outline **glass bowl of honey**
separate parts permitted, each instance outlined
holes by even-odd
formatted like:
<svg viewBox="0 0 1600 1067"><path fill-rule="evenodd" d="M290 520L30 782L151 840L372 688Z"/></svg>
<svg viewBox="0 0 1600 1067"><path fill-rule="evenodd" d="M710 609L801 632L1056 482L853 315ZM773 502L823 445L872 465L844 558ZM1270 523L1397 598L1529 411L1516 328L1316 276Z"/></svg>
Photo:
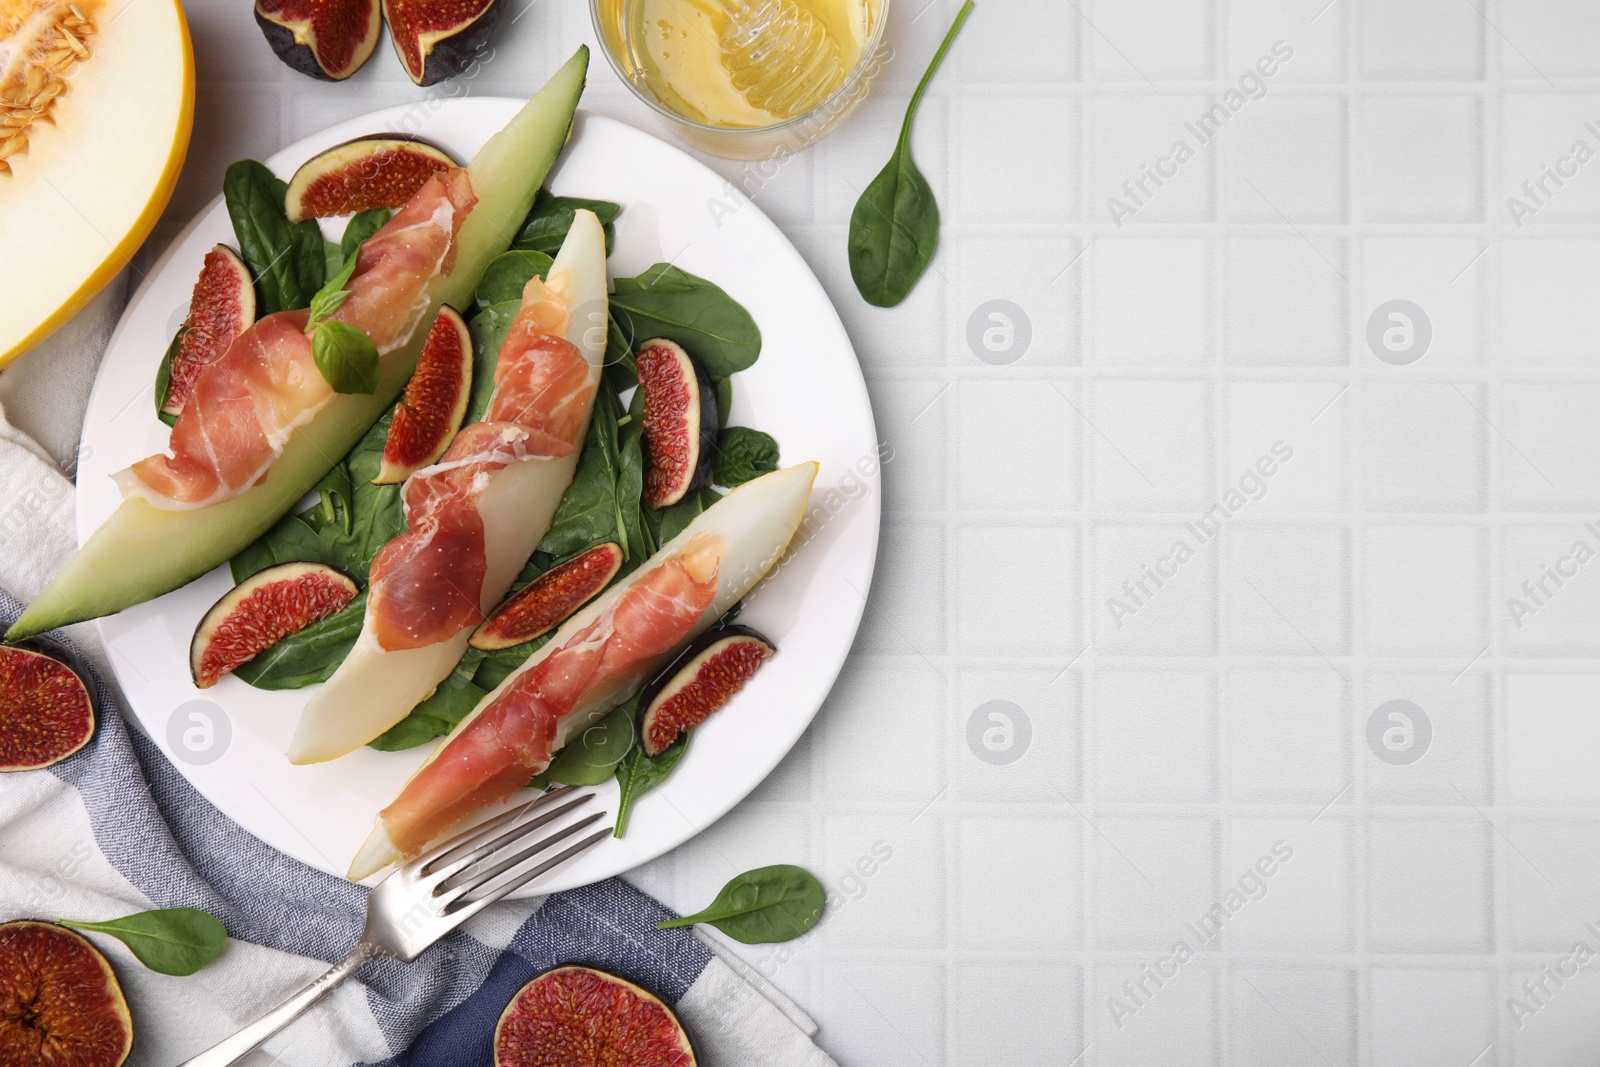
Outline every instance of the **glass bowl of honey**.
<svg viewBox="0 0 1600 1067"><path fill-rule="evenodd" d="M797 151L831 131L865 97L884 58L880 53L890 0L590 0L595 29L607 57L621 79L687 144L718 156L737 159L767 159Z"/></svg>

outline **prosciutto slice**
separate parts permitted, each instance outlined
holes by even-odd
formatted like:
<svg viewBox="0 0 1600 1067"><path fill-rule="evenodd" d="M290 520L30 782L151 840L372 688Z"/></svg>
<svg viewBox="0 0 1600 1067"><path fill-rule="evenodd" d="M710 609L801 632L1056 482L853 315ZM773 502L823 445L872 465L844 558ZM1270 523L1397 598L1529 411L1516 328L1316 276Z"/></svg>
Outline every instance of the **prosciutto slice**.
<svg viewBox="0 0 1600 1067"><path fill-rule="evenodd" d="M310 339L304 334L308 313L303 310L270 314L242 333L219 359L203 369L170 435L168 452L143 459L115 476L125 497L140 496L158 508L173 510L210 506L236 497L265 477L295 428L310 420L334 395L312 360ZM408 343L430 305L430 283L453 268L456 234L475 201L466 169L456 168L429 179L400 211L362 246L344 304L330 317L364 330L382 356Z"/></svg>
<svg viewBox="0 0 1600 1067"><path fill-rule="evenodd" d="M710 532L698 534L679 550L639 577L595 619L563 641L559 647L501 689L438 750L379 817L390 843L402 854L413 854L461 819L488 806L505 800L550 764L560 721L598 695L614 690L618 681L630 683L640 666L660 657L687 639L716 596L723 540Z"/></svg>

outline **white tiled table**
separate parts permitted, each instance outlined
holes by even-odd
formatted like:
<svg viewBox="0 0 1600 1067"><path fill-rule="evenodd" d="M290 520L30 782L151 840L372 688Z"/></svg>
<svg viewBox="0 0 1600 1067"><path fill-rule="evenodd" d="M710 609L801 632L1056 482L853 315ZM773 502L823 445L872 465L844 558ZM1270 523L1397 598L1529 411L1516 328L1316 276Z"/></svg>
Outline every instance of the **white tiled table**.
<svg viewBox="0 0 1600 1067"><path fill-rule="evenodd" d="M1600 10L1571 0L983 0L920 115L916 155L944 206L944 246L925 280L900 309L869 309L853 292L844 255L849 207L886 156L905 99L957 1L895 0L892 60L876 95L831 139L768 174L710 160L783 225L831 292L856 343L889 448L880 568L854 656L807 738L758 794L696 840L634 876L678 908L698 907L736 870L772 862L805 863L840 902L807 940L743 953L821 1021L820 1042L847 1067L1071 1064L1562 1065L1600 1056L1600 959L1531 1000L1521 987L1582 943L1600 952L1600 562L1587 562L1518 620L1506 602L1581 539L1600 549L1585 521L1600 515L1600 160L1587 161L1518 228L1505 200L1582 141L1599 151ZM273 59L242 0L190 0L200 73L195 147L154 249L216 191L223 168L352 115L420 96L386 51L346 85L312 83ZM538 0L503 34L473 93L526 95L579 40L594 41L582 0ZM1421 361L1391 366L1368 347L1368 317L1391 299L1421 306L1433 335ZM977 356L968 322L991 299L1020 306L1032 327L1027 351ZM1395 698L1422 708L1432 735L1415 763L1369 739L1369 717ZM1280 41L1294 51L1206 144L1186 129ZM1212 540L1188 528L1281 441L1294 450ZM1183 138L1195 151L1117 227L1106 203ZM597 55L584 107L645 126L649 119ZM1117 621L1106 603L1184 539L1194 552ZM1218 902L1227 918L1210 947L1194 929Z"/></svg>

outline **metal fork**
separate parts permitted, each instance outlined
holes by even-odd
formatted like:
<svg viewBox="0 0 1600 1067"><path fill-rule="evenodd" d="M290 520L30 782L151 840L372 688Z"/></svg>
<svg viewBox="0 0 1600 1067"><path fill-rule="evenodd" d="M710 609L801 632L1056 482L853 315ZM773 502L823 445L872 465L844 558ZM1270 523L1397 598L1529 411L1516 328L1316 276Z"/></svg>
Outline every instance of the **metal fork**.
<svg viewBox="0 0 1600 1067"><path fill-rule="evenodd" d="M507 894L592 847L610 834L609 826L587 836L554 855L541 858L546 852L607 815L597 812L541 837L534 832L594 798L594 793L582 793L555 804L573 791L563 786L469 830L390 872L369 894L364 934L347 956L286 1002L179 1067L227 1067L289 1024L371 960L382 955L408 962L457 926Z"/></svg>

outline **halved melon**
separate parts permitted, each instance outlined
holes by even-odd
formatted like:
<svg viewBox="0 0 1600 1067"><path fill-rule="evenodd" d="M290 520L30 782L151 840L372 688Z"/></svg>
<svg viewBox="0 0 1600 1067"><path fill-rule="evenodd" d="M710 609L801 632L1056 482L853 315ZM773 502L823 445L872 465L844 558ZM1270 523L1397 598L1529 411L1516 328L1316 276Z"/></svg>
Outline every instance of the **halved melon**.
<svg viewBox="0 0 1600 1067"><path fill-rule="evenodd" d="M171 195L188 145L193 113L193 63L187 26L176 0L0 0L0 197L0 357L0 368L37 343L89 301L129 260L150 231Z"/></svg>
<svg viewBox="0 0 1600 1067"><path fill-rule="evenodd" d="M126 499L63 567L5 635L8 641L121 610L184 585L225 562L265 531L306 494L396 400L412 372L425 334L418 330L411 343L384 356L374 394L338 394L295 431L262 481L226 503L183 511L157 509L141 498ZM431 283L428 318L446 303L464 307L488 263L504 250L568 137L575 108L585 82L589 50L583 45L503 129L489 139L468 167L477 204L461 225L454 270Z"/></svg>

